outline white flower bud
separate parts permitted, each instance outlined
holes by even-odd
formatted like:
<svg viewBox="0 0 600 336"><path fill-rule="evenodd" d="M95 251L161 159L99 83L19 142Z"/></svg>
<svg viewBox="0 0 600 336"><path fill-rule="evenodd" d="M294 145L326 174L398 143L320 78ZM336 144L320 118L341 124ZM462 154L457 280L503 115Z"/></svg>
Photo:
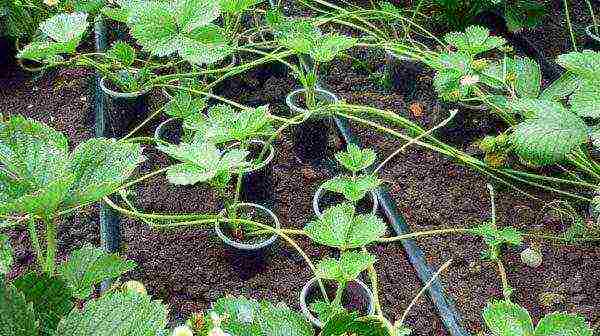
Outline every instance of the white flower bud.
<svg viewBox="0 0 600 336"><path fill-rule="evenodd" d="M522 251L520 255L522 262L530 267L535 268L541 266L543 259L543 257L540 251L531 247L528 247L528 248Z"/></svg>

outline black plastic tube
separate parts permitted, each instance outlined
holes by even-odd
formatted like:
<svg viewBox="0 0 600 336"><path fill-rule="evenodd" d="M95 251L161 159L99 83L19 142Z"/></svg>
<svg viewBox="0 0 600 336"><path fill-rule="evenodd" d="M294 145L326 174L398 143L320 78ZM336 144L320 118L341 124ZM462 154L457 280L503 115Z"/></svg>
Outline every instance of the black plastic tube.
<svg viewBox="0 0 600 336"><path fill-rule="evenodd" d="M120 251L121 239L121 217L111 208L102 202L100 212L100 232L101 246L108 252L113 253ZM107 124L109 121L105 114L106 106L103 92L100 86L101 77L100 74L96 74L94 80L94 102L95 124L95 135L98 137L106 137L108 132ZM94 27L95 48L97 52L103 52L107 47L107 31L103 20L100 15L95 18ZM102 286L104 290L106 283Z"/></svg>

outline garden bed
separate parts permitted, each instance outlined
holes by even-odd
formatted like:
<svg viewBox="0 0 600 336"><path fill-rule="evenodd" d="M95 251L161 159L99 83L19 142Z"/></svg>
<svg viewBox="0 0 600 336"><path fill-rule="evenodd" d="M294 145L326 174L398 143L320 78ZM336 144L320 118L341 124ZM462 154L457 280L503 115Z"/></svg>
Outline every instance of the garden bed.
<svg viewBox="0 0 600 336"><path fill-rule="evenodd" d="M216 237L212 225L191 229L154 230L142 221L123 217L123 255L136 262L139 266L125 276L145 283L151 296L170 304L172 324L178 325L192 313L210 308L211 302L226 294L281 301L295 308L299 308L299 292L313 274L296 252L279 239L266 261L239 258ZM413 231L476 226L489 219L491 204L486 186L487 178L437 153L413 145L389 163L380 176ZM514 301L528 309L536 321L549 312L560 310L582 313L592 325L600 324L600 298L596 291L600 277L600 247L592 244L572 246L542 242L542 267L530 268L521 262L518 249L508 249L504 255L506 271L515 290ZM21 114L46 123L67 135L72 147L95 135L91 91L93 74L89 72L55 70L34 80L18 70L9 70L0 81L0 112L10 115ZM428 128L441 120L446 107L440 103L431 83L433 74L425 69L418 74L414 96L407 98L375 81L372 74L383 71L384 54L358 48L348 54L365 62L360 64L350 59L336 60L327 67L321 82L345 102L394 111ZM466 329L473 334L484 331L481 313L490 297L501 297L502 291L495 264L481 260L479 253L487 248L480 238L469 236L422 237L418 242L433 270L450 259L454 261L441 278L442 284L463 320ZM300 164L294 156L291 134L285 133L274 145L277 150L273 166L273 210L284 228L301 229L313 218L312 196L322 182L338 174L332 154L345 146L340 135L333 135L329 144L330 160L318 165ZM219 212L223 206L210 188L203 186L173 186L162 175L138 184L128 195L139 211L163 213ZM387 316L393 320L398 319L422 285L399 242L368 248L376 256L380 279L381 302ZM505 187L496 185L496 206L499 225L543 233L564 231L565 225L546 206L556 199L556 195L527 188L541 200L535 201ZM244 105L255 107L268 104L273 114L286 115L285 95L299 86L296 81L281 74L272 75L267 66L230 79L218 88L218 94ZM60 259L86 242L98 243L98 206L90 206L81 213L64 218L59 235ZM527 33L550 59L569 50L564 28L556 20L563 7L554 4L543 27ZM434 306L428 298L423 298L406 319L416 335L447 335ZM352 122L351 129L364 146L375 149L380 160L398 149L398 140ZM34 262L25 230L10 232L17 257L17 266L10 275L14 278ZM490 132L499 121L488 115L469 117L469 140L477 140ZM147 158L137 173L148 173L172 164L171 158L148 146L143 153ZM317 246L300 237L297 241L312 259L336 255L334 249ZM582 19L583 4L573 4L576 30L581 32L587 23ZM153 111L166 102L161 90L152 90L149 109ZM477 147L464 139L455 139L459 148L474 155L481 155ZM136 136L152 136L154 128L167 118L161 116ZM288 13L307 14L296 8L288 5Z"/></svg>

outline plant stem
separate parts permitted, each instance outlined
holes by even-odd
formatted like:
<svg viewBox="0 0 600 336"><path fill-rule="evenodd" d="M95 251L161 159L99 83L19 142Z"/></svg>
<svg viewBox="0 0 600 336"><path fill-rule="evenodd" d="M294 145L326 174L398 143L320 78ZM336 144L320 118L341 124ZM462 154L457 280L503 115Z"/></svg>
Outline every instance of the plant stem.
<svg viewBox="0 0 600 336"><path fill-rule="evenodd" d="M569 30L570 37L573 48L573 49L576 53L578 51L576 39L574 33L569 9L568 0L563 0L564 7L567 24L567 26Z"/></svg>
<svg viewBox="0 0 600 336"><path fill-rule="evenodd" d="M57 226L54 220L50 218L45 218L44 221L46 225L46 255L45 270L46 274L51 276L54 274L55 266L55 262L57 250Z"/></svg>
<svg viewBox="0 0 600 336"><path fill-rule="evenodd" d="M405 240L423 236L437 235L446 234L468 234L473 232L472 229L466 228L448 228L446 229L441 229L422 231L407 234L391 237L382 238L378 238L377 241L383 243L396 242L401 240Z"/></svg>
<svg viewBox="0 0 600 336"><path fill-rule="evenodd" d="M332 302L334 306L341 306L342 302L343 293L347 287L347 282L340 282L337 287L335 296L333 302Z"/></svg>
<svg viewBox="0 0 600 336"><path fill-rule="evenodd" d="M34 250L35 250L37 262L41 269L44 270L43 258L43 254L39 239L37 232L36 224L36 220L34 216L31 216L28 221L28 228L30 239L32 243Z"/></svg>
<svg viewBox="0 0 600 336"><path fill-rule="evenodd" d="M499 257L496 261L497 261L497 263L499 275L501 279L503 291L503 294L506 300L510 301L510 298L511 288L509 284L507 274L503 264Z"/></svg>

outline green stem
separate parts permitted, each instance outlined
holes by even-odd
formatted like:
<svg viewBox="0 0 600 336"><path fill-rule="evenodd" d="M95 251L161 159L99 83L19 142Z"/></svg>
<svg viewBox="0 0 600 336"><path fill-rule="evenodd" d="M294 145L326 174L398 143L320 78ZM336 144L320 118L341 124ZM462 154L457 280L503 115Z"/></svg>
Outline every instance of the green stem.
<svg viewBox="0 0 600 336"><path fill-rule="evenodd" d="M36 254L36 257L38 264L42 270L44 270L43 259L43 254L39 239L37 232L35 216L31 216L27 222L28 222L28 228L30 239L31 241Z"/></svg>
<svg viewBox="0 0 600 336"><path fill-rule="evenodd" d="M334 299L332 303L335 306L341 306L342 302L343 294L347 286L347 282L340 282L338 285Z"/></svg>
<svg viewBox="0 0 600 336"><path fill-rule="evenodd" d="M47 217L44 221L46 225L46 260L44 269L47 275L51 276L54 274L55 266L55 262L57 250L57 226L54 220Z"/></svg>
<svg viewBox="0 0 600 336"><path fill-rule="evenodd" d="M572 43L573 49L576 53L578 51L577 44L571 20L570 12L568 2L568 0L563 0L564 7L566 19L571 41Z"/></svg>

